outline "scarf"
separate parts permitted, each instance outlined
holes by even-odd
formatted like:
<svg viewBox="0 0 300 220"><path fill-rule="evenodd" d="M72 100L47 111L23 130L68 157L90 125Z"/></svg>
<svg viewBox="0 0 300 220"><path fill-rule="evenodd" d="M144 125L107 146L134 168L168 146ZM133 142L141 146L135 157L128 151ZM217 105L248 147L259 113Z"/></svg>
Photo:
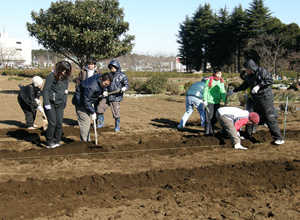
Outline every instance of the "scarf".
<svg viewBox="0 0 300 220"><path fill-rule="evenodd" d="M220 80L221 83L224 83L224 81L222 77L220 77L220 78L215 76L211 76L210 78L209 76L209 81L208 85L211 89L213 80L217 80L216 81Z"/></svg>

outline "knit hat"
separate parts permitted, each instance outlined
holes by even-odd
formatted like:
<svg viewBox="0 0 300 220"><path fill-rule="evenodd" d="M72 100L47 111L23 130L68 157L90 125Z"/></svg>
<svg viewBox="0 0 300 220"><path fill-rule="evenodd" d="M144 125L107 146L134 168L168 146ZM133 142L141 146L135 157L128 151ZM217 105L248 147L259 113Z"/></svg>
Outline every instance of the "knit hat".
<svg viewBox="0 0 300 220"><path fill-rule="evenodd" d="M35 87L41 88L43 84L43 79L42 78L38 76L34 76L32 79L32 82Z"/></svg>
<svg viewBox="0 0 300 220"><path fill-rule="evenodd" d="M258 124L260 120L260 119L259 115L255 112L250 112L249 115L249 120L253 122L254 124Z"/></svg>

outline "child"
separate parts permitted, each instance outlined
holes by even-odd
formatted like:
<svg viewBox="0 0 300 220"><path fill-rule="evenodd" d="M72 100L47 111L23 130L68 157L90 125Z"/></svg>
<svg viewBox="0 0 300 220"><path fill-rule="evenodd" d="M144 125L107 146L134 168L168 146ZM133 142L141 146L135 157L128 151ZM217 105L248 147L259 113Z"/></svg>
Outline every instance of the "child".
<svg viewBox="0 0 300 220"><path fill-rule="evenodd" d="M36 116L37 109L43 113L43 109L41 105L40 104L39 98L41 94L41 90L43 85L43 80L42 78L38 76L34 76L32 79L32 83L26 86L20 86L20 91L18 95L18 102L25 115L26 127L26 128L30 130L38 128L37 127L34 123Z"/></svg>
<svg viewBox="0 0 300 220"><path fill-rule="evenodd" d="M245 125L250 124L258 124L260 119L258 113L254 112L249 113L247 110L243 110L239 108L235 107L222 107L217 110L216 116L223 129L230 137L232 142L235 149L247 150L247 148L242 146L241 144L239 132L241 128Z"/></svg>
<svg viewBox="0 0 300 220"><path fill-rule="evenodd" d="M62 134L63 113L67 103L68 87L68 78L70 77L72 70L71 64L67 61L61 61L56 63L54 72L50 73L47 77L43 91L44 108L48 121L48 127L46 131L46 138L47 142L46 144L46 148L54 148L60 146L60 142Z"/></svg>
<svg viewBox="0 0 300 220"><path fill-rule="evenodd" d="M224 84L224 80L222 78L222 72L218 70L213 73L213 76L209 77L206 81L203 98L204 102L204 105L206 112L205 135L213 135L214 133L214 126L217 120L216 119L216 112L217 110L220 106L221 101L226 102L226 93Z"/></svg>
<svg viewBox="0 0 300 220"><path fill-rule="evenodd" d="M115 120L115 132L119 132L120 130L120 103L123 99L123 95L125 91L129 88L128 82L128 78L125 73L122 72L121 69L119 61L115 59L112 59L108 66L109 70L110 69L112 77L113 78L108 90L109 93L114 92L119 90L119 92L112 94L107 97L102 99L99 104L98 107L98 128L100 128L104 126L104 115L103 115L108 106L110 106Z"/></svg>

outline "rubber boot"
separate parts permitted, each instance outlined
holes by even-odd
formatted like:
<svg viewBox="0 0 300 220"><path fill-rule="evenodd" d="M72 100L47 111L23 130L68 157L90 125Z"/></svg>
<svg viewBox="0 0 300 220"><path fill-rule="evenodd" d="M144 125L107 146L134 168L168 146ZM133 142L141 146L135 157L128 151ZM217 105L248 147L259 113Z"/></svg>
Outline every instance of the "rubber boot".
<svg viewBox="0 0 300 220"><path fill-rule="evenodd" d="M119 132L120 130L120 118L116 118L115 121L115 132Z"/></svg>
<svg viewBox="0 0 300 220"><path fill-rule="evenodd" d="M97 128L100 128L104 127L104 115L102 114L98 114L97 119Z"/></svg>

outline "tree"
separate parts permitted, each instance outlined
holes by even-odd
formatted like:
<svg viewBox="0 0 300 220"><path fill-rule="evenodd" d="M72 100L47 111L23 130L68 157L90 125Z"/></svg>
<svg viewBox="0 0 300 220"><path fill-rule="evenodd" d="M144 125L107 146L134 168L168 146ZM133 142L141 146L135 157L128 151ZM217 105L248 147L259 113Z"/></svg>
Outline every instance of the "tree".
<svg viewBox="0 0 300 220"><path fill-rule="evenodd" d="M192 47L194 47L195 54L193 56L194 58L193 63L196 69L199 70L202 66L205 73L206 69L209 58L209 52L211 47L212 47L211 43L211 38L215 33L216 18L215 14L213 14L210 4L204 4L204 6L200 6L196 12L193 17L193 26L195 33L193 36L193 41Z"/></svg>
<svg viewBox="0 0 300 220"><path fill-rule="evenodd" d="M271 72L277 74L277 70L278 64L279 59L282 58L286 51L286 50L283 46L283 37L284 36L280 35L263 34L261 35L255 39L251 39L249 42L248 48L254 49L258 55L259 53L260 59L260 65L265 67L266 68Z"/></svg>
<svg viewBox="0 0 300 220"><path fill-rule="evenodd" d="M233 48L233 49L235 53L236 60L235 62L237 66L237 71L240 72L241 70L241 57L243 48L246 46L248 38L247 21L247 16L241 5L238 5L240 6L234 8L233 12L231 15L230 26L230 30L232 34Z"/></svg>
<svg viewBox="0 0 300 220"><path fill-rule="evenodd" d="M252 38L254 38L264 33L268 30L269 26L271 23L271 15L270 11L264 4L264 0L252 0L254 1L250 4L250 8L246 10L248 18L248 31L249 31Z"/></svg>
<svg viewBox="0 0 300 220"><path fill-rule="evenodd" d="M41 9L37 14L34 10L31 14L34 23L27 23L27 28L31 36L35 36L40 44L56 53L60 54L76 63L81 69L85 64L89 58L100 60L124 55L132 50L133 44L134 36L126 34L129 28L129 24L123 20L124 16L123 9L119 8L119 4L118 0L86 0L82 1L78 0L72 1L63 0L56 2L52 2L50 8L46 10Z"/></svg>
<svg viewBox="0 0 300 220"><path fill-rule="evenodd" d="M193 29L192 24L192 20L188 17L187 16L185 20L181 25L180 23L179 32L177 36L178 39L177 42L179 45L179 52L180 62L184 65L186 65L186 70L187 72L191 72L193 68L193 64L192 59L193 61L193 57L194 51L193 53L194 48L192 47L194 30Z"/></svg>
<svg viewBox="0 0 300 220"><path fill-rule="evenodd" d="M15 48L11 48L5 47L0 44L0 64L4 64L2 65L9 63L9 61L13 61L17 58L16 57L18 54L17 50Z"/></svg>

